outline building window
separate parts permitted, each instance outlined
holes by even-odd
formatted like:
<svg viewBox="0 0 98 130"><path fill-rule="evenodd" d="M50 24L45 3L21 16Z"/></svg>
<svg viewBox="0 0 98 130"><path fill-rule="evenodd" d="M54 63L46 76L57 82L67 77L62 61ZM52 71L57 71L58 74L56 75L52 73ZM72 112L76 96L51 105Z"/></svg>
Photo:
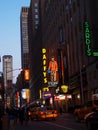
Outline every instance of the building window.
<svg viewBox="0 0 98 130"><path fill-rule="evenodd" d="M63 27L59 27L59 43L62 44L64 40L64 34Z"/></svg>
<svg viewBox="0 0 98 130"><path fill-rule="evenodd" d="M39 27L36 25L35 28L36 29Z"/></svg>
<svg viewBox="0 0 98 130"><path fill-rule="evenodd" d="M40 23L39 22L38 20L35 20L35 23L36 25Z"/></svg>
<svg viewBox="0 0 98 130"><path fill-rule="evenodd" d="M37 8L33 10L35 11L33 12L38 13L38 9Z"/></svg>
<svg viewBox="0 0 98 130"><path fill-rule="evenodd" d="M40 17L36 14L35 17L37 19Z"/></svg>
<svg viewBox="0 0 98 130"><path fill-rule="evenodd" d="M77 11L76 10L75 5L75 1L73 4L73 12Z"/></svg>
<svg viewBox="0 0 98 130"><path fill-rule="evenodd" d="M77 5L79 8L80 4L80 0L77 0Z"/></svg>
<svg viewBox="0 0 98 130"><path fill-rule="evenodd" d="M38 7L38 3L34 3L34 6L37 7Z"/></svg>
<svg viewBox="0 0 98 130"><path fill-rule="evenodd" d="M96 73L97 75L96 69L93 74L94 74L94 77L92 78L96 79Z"/></svg>

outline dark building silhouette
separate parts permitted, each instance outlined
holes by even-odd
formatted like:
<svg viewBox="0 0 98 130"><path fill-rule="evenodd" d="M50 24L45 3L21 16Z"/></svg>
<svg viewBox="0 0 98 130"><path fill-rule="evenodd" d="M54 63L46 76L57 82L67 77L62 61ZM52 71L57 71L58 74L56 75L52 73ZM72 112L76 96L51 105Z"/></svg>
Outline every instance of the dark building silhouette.
<svg viewBox="0 0 98 130"><path fill-rule="evenodd" d="M47 51L46 55L47 57L47 67L52 56L53 56L57 59L58 65L59 85L64 85L62 84L68 85L68 89L72 96L73 103L74 105L79 103L79 104L91 99L92 95L93 94L97 91L98 87L98 71L97 73L98 66L97 68L98 60L98 49L97 40L98 42L97 33L97 28L98 16L96 15L98 12L98 1L96 0L93 3L92 0L64 0L60 1L46 0L41 1L37 0L31 0L31 1L28 14L28 31L29 53L29 60L30 78L29 87L31 91L31 100L33 100L39 98L39 90L44 87L43 80L43 72L42 57L42 53L41 51L44 47Z"/></svg>

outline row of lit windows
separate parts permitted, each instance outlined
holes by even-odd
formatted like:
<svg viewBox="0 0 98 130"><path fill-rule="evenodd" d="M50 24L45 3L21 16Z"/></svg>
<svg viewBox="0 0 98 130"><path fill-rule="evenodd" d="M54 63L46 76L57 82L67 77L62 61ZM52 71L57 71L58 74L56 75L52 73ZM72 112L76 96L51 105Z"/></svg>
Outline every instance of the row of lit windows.
<svg viewBox="0 0 98 130"><path fill-rule="evenodd" d="M35 29L39 28L38 27L39 21L39 12L38 7L38 3L34 3L34 19Z"/></svg>

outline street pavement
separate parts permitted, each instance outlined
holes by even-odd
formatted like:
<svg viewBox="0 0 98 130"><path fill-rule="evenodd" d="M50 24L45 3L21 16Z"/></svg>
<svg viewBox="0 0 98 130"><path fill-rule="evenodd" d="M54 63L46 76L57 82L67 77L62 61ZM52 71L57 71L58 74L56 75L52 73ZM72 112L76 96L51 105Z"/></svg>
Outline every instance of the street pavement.
<svg viewBox="0 0 98 130"><path fill-rule="evenodd" d="M74 123L75 122L73 114L66 113L60 114L59 115L59 116L57 120L58 122L62 122L63 124L63 121L65 125L59 125L58 123L51 121L47 122L49 121L43 121L45 122L41 121L33 121L29 120L27 125L26 123L25 125L25 121L22 126L18 120L16 124L15 125L12 119L10 122L10 129L8 130L37 130L41 129L45 130L43 129L48 130L49 129L50 130L51 125L54 125L58 127L57 130L63 130L61 129L70 130L77 130L77 129L72 128L74 129L69 129L70 126L69 125L65 126L68 120L69 123L73 122ZM80 128L78 130L81 130L81 124L76 125ZM85 128L83 125L83 130L85 130ZM51 130L52 130L52 127L53 129L53 130L56 128L53 128L52 126ZM60 128L61 127L63 128Z"/></svg>

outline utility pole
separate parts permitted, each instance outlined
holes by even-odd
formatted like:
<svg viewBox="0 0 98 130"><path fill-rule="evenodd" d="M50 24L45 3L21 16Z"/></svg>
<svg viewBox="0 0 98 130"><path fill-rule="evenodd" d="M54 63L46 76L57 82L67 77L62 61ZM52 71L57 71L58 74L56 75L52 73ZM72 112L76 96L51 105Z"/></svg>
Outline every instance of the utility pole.
<svg viewBox="0 0 98 130"><path fill-rule="evenodd" d="M78 56L79 60L79 69L80 81L80 96L81 104L85 103L84 102L84 98L83 89L83 83L82 70L82 64L81 59L82 61L81 57L82 59L81 54L81 49L79 45L79 58Z"/></svg>

